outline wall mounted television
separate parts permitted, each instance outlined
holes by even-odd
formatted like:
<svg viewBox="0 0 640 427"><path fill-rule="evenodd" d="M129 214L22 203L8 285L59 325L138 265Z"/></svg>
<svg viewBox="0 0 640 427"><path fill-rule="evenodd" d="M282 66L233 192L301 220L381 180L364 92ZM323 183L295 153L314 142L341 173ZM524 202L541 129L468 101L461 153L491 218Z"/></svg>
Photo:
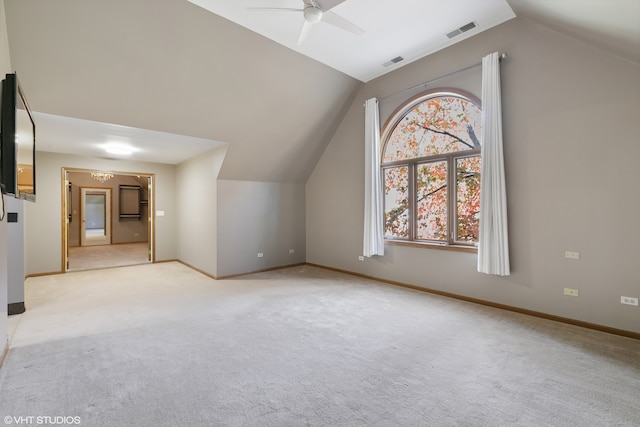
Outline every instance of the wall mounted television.
<svg viewBox="0 0 640 427"><path fill-rule="evenodd" d="M0 184L2 184L2 192L14 197L35 202L36 193L35 134L35 123L23 90L19 83L17 74L7 74L2 83L2 106L0 114L1 135L0 142Z"/></svg>

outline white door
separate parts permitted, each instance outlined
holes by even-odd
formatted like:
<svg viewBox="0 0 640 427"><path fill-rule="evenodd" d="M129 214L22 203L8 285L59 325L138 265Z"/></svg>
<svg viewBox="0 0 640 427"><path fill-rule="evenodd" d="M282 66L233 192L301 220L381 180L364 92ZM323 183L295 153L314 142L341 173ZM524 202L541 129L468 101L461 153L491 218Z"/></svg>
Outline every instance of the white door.
<svg viewBox="0 0 640 427"><path fill-rule="evenodd" d="M81 246L102 245L107 245L111 244L111 189L91 188L82 187L81 190L81 219L80 242Z"/></svg>

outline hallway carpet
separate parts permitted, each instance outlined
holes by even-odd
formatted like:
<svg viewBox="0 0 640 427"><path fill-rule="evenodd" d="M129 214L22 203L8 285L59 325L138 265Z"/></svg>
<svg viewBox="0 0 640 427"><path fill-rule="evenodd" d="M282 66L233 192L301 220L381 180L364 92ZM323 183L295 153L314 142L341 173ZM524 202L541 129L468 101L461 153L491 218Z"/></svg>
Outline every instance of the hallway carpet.
<svg viewBox="0 0 640 427"><path fill-rule="evenodd" d="M75 247L69 247L69 271L74 271L123 266L134 265L148 263L148 242L131 243Z"/></svg>
<svg viewBox="0 0 640 427"><path fill-rule="evenodd" d="M308 266L302 266L216 282L178 263L162 263L31 278L26 283L27 310L17 321L9 352L0 372L0 415L4 417L37 416L77 417L84 426L640 426L640 341L392 286Z"/></svg>

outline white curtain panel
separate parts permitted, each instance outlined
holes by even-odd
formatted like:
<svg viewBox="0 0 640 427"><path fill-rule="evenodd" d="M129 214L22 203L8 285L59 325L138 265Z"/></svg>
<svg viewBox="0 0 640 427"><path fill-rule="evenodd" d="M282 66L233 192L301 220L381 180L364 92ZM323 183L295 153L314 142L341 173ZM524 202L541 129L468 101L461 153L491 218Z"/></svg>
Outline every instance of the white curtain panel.
<svg viewBox="0 0 640 427"><path fill-rule="evenodd" d="M365 194L364 225L363 256L370 257L375 255L384 256L383 215L382 181L381 177L380 164L381 149L380 144L380 130L378 101L375 97L365 101Z"/></svg>
<svg viewBox="0 0 640 427"><path fill-rule="evenodd" d="M504 165L502 130L502 120L499 53L495 52L484 57L482 61L482 105L483 115L482 120L483 130L481 184L480 219L478 258L478 272L502 276L510 275L508 239L507 204Z"/></svg>

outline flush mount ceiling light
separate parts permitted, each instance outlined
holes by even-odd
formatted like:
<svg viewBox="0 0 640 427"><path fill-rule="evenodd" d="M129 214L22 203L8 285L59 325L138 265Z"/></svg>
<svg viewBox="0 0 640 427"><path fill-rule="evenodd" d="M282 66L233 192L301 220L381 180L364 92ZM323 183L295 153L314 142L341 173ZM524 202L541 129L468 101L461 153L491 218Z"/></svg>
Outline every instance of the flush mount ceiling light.
<svg viewBox="0 0 640 427"><path fill-rule="evenodd" d="M103 146L104 150L109 154L124 155L130 155L137 150L133 147L127 144L117 143L110 143Z"/></svg>

